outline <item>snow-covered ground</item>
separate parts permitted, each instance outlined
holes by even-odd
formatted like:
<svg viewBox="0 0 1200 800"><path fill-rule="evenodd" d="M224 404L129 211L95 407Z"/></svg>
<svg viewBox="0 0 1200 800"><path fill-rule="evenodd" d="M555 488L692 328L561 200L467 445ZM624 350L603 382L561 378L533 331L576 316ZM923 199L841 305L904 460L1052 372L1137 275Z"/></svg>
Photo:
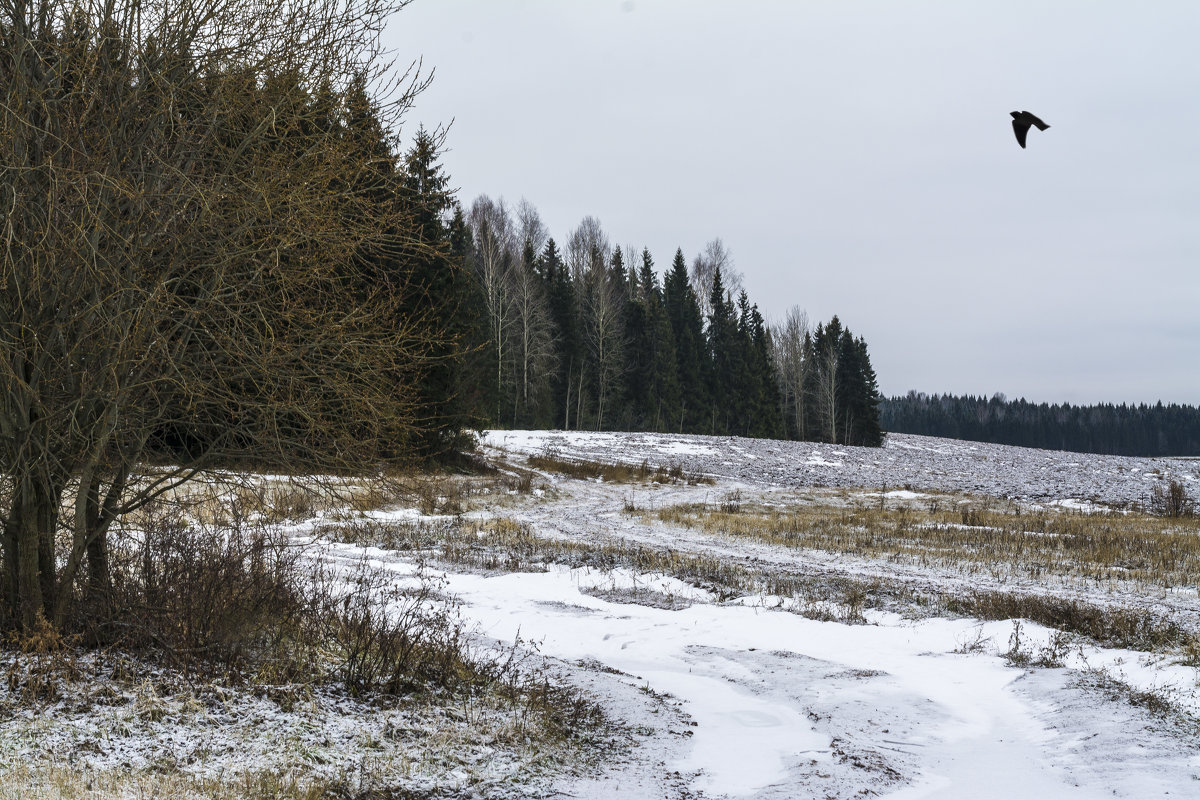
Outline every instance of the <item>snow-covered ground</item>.
<svg viewBox="0 0 1200 800"><path fill-rule="evenodd" d="M967 492L1026 501L1098 501L1112 505L1145 502L1155 483L1174 477L1196 492L1200 487L1200 460L1109 456L1034 449L903 434L888 434L882 449L727 437L633 433L537 431L493 431L484 437L484 445L509 452L526 453L554 452L570 458L678 464L688 472L701 472L722 478L723 483L738 482L757 487L827 486L832 487L906 487Z"/></svg>
<svg viewBox="0 0 1200 800"><path fill-rule="evenodd" d="M840 581L903 587L911 596L980 591L1046 592L1098 606L1147 611L1200 634L1200 594L1196 585L1149 586L1063 577L1035 578L776 545L765 541L725 537L643 513L679 505L716 506L731 495L748 504L785 501L923 504L940 491L967 502L1000 497L1021 508L1074 515L1143 503L1156 482L1177 478L1198 495L1200 461L1102 457L892 434L882 449L684 435L494 431L482 438L481 453L502 469L522 474L528 454L680 468L715 479L713 484L608 483L537 472L531 492L493 490L473 497L464 512L435 524L480 525L476 538L487 547L487 522L501 519L541 539L599 552L613 548L707 560L764 576L801 576L832 588L805 608L796 597L697 586L675 574L594 560L591 567L530 555L527 563L485 568L421 553L324 538L339 524L419 525L431 519L404 505L353 516L332 514L291 526L291 534L332 567L367 564L399 585L431 571L479 636L502 643L524 642L557 678L585 691L621 729L597 768L562 770L554 752L515 752L497 745L514 737L504 710L366 709L335 695L306 698L287 714L263 697L236 704L226 697L161 701L146 713L146 698L95 700L81 713L64 703L29 719L22 735L0 733L0 757L38 758L57 751L100 769L171 763L175 768L210 776L249 762L270 767L272 751L323 774L404 768L380 781L431 797L732 798L1131 798L1200 796L1200 670L1175 649L1149 653L1109 648L1026 621L979 621L896 604L852 610L833 588ZM394 739L410 750L380 760L373 748Z"/></svg>
<svg viewBox="0 0 1200 800"><path fill-rule="evenodd" d="M542 574L450 575L450 584L482 629L502 640L519 634L540 643L541 653L578 665L584 675L600 673L664 698L662 715L643 722L658 744L593 780L562 785L564 797L843 797L884 795L897 798L1132 797L1200 796L1200 751L1189 723L1157 717L1120 699L1114 685L1158 692L1194 714L1199 707L1196 669L1168 658L1077 644L1058 669L1017 667L1001 656L1012 648L1013 622L909 617L868 610L866 626L813 620L775 608L773 598L751 596L717 604L697 595L688 607L654 607L597 597L596 583L655 580L657 576L616 576L558 567ZM957 491L1079 508L1144 501L1154 481L1174 477L1195 490L1200 467L1195 461L1104 457L894 435L882 450L697 436L497 431L482 440L493 456L543 453L608 462L671 464L718 478L716 487L620 487L560 479L558 499L503 511L546 535L639 542L651 547L732 553L691 530L646 524L620 512L623 504L664 505L723 491L775 491L812 486L893 487L890 496L903 501L923 490ZM1049 643L1054 631L1024 622L1018 645L1033 652ZM760 546L750 559L804 567L803 557ZM1195 586L1171 593L1183 608L1200 607ZM859 564L866 573L887 573L888 565ZM656 589L687 596L687 586Z"/></svg>

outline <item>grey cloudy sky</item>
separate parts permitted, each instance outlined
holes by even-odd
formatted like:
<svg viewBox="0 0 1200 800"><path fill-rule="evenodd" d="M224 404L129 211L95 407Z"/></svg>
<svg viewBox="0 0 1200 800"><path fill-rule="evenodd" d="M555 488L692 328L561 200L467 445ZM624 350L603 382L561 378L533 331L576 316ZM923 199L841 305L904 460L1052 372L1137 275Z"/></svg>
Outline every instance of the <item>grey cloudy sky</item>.
<svg viewBox="0 0 1200 800"><path fill-rule="evenodd" d="M1020 397L1047 402L1200 402L1200 5L1192 0L1133 3L1117 0L966 2L702 0L417 0L393 19L384 40L402 63L421 56L437 76L407 117L404 135L454 119L444 161L465 205L479 194L532 201L560 244L585 215L597 216L613 243L649 248L661 273L680 246L689 260L716 236L731 250L750 297L771 321L798 305L816 322L835 314L866 340L885 395L916 390ZM1052 126L1030 134L1026 151L1015 143L1008 112L1026 108Z"/></svg>

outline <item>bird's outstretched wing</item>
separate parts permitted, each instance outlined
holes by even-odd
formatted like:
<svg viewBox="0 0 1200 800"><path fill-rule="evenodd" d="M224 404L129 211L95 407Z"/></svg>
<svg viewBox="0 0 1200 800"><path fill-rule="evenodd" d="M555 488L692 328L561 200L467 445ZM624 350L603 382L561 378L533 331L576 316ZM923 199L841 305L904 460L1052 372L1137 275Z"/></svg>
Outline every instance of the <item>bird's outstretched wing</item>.
<svg viewBox="0 0 1200 800"><path fill-rule="evenodd" d="M1026 137L1030 126L1029 122L1025 122L1021 119L1013 118L1012 123L1013 129L1019 144L1022 148L1026 148Z"/></svg>
<svg viewBox="0 0 1200 800"><path fill-rule="evenodd" d="M1028 111L1023 111L1022 113L1027 125L1031 124L1035 126L1040 130L1043 131L1050 127L1039 118Z"/></svg>

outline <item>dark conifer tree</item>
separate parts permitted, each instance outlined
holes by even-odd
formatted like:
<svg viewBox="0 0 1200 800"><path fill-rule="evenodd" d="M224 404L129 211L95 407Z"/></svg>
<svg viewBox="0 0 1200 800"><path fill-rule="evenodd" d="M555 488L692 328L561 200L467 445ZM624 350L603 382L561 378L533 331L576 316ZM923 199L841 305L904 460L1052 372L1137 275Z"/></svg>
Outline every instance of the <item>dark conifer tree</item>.
<svg viewBox="0 0 1200 800"><path fill-rule="evenodd" d="M669 430L698 432L706 429L710 419L708 387L705 382L707 360L702 318L698 300L690 284L687 266L680 248L678 249L664 283L664 303L666 316L672 331L676 358L680 403L678 419L668 421Z"/></svg>
<svg viewBox="0 0 1200 800"><path fill-rule="evenodd" d="M865 342L861 337L855 338L848 329L844 329L839 340L838 379L840 429L840 443L864 446L879 446L882 442L882 431L879 420L879 395L875 373L871 366Z"/></svg>
<svg viewBox="0 0 1200 800"><path fill-rule="evenodd" d="M649 326L650 308L638 275L630 264L630 275L625 283L628 288L623 325L626 344L626 369L624 373L625 403L621 413L612 416L615 425L624 420L624 427L636 430L648 429L652 403L654 358L652 338L653 334ZM613 272L614 278L622 260L619 248L613 255Z"/></svg>
<svg viewBox="0 0 1200 800"><path fill-rule="evenodd" d="M646 372L647 394L644 403L645 427L650 430L665 431L678 416L680 411L680 399L674 338L649 250L644 248L638 278L638 292L645 310Z"/></svg>
<svg viewBox="0 0 1200 800"><path fill-rule="evenodd" d="M756 305L750 309L748 330L750 334L750 370L756 376L757 390L752 402L751 425L747 434L756 437L779 438L785 435L782 407L779 385L770 351L770 342L765 323Z"/></svg>
<svg viewBox="0 0 1200 800"><path fill-rule="evenodd" d="M470 426L478 428L489 415L489 410L495 408L495 399L489 390L493 387L494 367L488 342L488 327L485 315L472 312L485 306L482 283L470 278L473 273L474 243L471 228L459 203L455 202L448 228L451 259L466 277L465 299L461 306L464 342L462 366L457 375L455 395L458 407L466 417Z"/></svg>
<svg viewBox="0 0 1200 800"><path fill-rule="evenodd" d="M471 415L458 392L464 365L464 343L468 340L472 324L468 301L473 285L462 254L460 240L465 224L454 200L448 177L439 162L440 138L421 127L405 157L398 195L413 221L418 241L405 243L406 258L412 269L410 300L427 319L444 321L452 337L438 345L429 366L422 375L414 376L423 399L424 411L430 422L417 445L424 454L431 455L462 446L461 434L471 421ZM452 211L455 215L448 226L447 216Z"/></svg>
<svg viewBox="0 0 1200 800"><path fill-rule="evenodd" d="M723 435L730 432L735 412L735 394L738 384L737 365L738 353L737 349L738 341L737 319L735 306L726 293L719 267L715 270L710 298L710 311L708 325L709 372L707 381L712 399L710 433L714 435Z"/></svg>
<svg viewBox="0 0 1200 800"><path fill-rule="evenodd" d="M616 291L621 303L629 302L630 297L630 281L621 247L613 247L609 268L609 278L610 284Z"/></svg>
<svg viewBox="0 0 1200 800"><path fill-rule="evenodd" d="M469 323L464 307L471 283L452 241L448 222L455 205L447 176L440 162L441 137L420 127L409 149L400 157L397 139L384 129L361 77L350 82L341 114L336 97L327 85L317 90L312 102L316 111L305 124L340 129L342 138L362 154L355 171L346 173L341 179L365 202L397 211L405 222L362 244L355 256L355 268L347 273L350 291L369 293L379 282L389 285L403 297L397 319L424 320L425 325L443 324L448 337L428 344L426 355L415 372L396 375L397 381L416 390L421 423L411 435L398 434L392 446L427 458L463 445L462 434L470 419L457 393ZM372 284L357 286L356 280ZM273 80L291 80L282 75Z"/></svg>
<svg viewBox="0 0 1200 800"><path fill-rule="evenodd" d="M808 416L807 428L813 441L836 442L836 434L833 429L836 421L836 372L837 340L832 337L825 324L819 322L811 336L805 338L806 356L812 366L806 378L806 408ZM838 322L836 316L831 324ZM840 325L836 332L840 335Z"/></svg>
<svg viewBox="0 0 1200 800"><path fill-rule="evenodd" d="M579 426L578 420L574 420L572 416L578 404L573 402L572 391L577 390L579 373L582 368L583 351L575 290L572 286L567 266L563 261L555 241L552 237L547 243L539 260L539 267L545 283L550 316L555 330L555 347L557 368L551 379L555 425L560 425L565 429Z"/></svg>
<svg viewBox="0 0 1200 800"><path fill-rule="evenodd" d="M729 432L737 435L748 436L757 423L753 416L757 410L757 401L761 391L760 383L763 376L753 369L751 322L751 310L747 293L743 290L738 293L736 304L736 326L733 338L732 354L729 365L730 385L729 395L730 417Z"/></svg>
<svg viewBox="0 0 1200 800"><path fill-rule="evenodd" d="M880 407L882 396L879 390L877 376L870 360L866 342L861 336L855 340L860 368L861 389L856 400L860 405L857 413L860 420L857 445L876 447L882 446L885 437L880 418Z"/></svg>

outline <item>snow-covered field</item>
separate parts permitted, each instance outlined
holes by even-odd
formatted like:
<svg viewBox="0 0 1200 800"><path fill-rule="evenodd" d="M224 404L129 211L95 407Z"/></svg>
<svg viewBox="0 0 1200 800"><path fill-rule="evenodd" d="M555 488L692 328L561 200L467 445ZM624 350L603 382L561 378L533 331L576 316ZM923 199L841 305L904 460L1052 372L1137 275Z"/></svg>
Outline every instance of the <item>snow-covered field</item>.
<svg viewBox="0 0 1200 800"><path fill-rule="evenodd" d="M565 457L637 463L644 459L677 463L689 472L701 472L719 477L723 484L740 483L761 488L810 486L911 488L967 492L1034 502L1083 503L1095 501L1113 505L1144 502L1155 482L1171 477L1182 480L1195 491L1200 488L1200 461L1192 459L1140 458L1071 453L903 434L888 434L882 449L713 436L549 431L493 431L484 438L485 445L513 453L555 452Z"/></svg>
<svg viewBox="0 0 1200 800"><path fill-rule="evenodd" d="M1012 647L1013 622L911 617L868 610L865 626L809 619L777 607L778 598L748 596L716 603L702 596L686 608L660 608L611 601L593 593L596 583L655 580L655 576L618 577L562 568L537 575L455 575L450 582L483 628L500 639L520 634L541 643L541 652L590 669L618 670L620 683L641 686L667 699L661 714L646 720L655 744L592 782L563 786L564 796L844 797L885 795L896 798L1135 797L1200 795L1200 756L1194 728L1175 726L1101 690L1110 680L1166 694L1193 713L1200 709L1196 669L1165 657L1078 644L1057 669L1016 667L1000 655ZM714 487L615 486L562 480L559 499L503 512L554 536L632 540L651 547L715 552L729 559L884 575L889 566L743 544L740 553L694 530L643 522L621 511L624 504L650 507L710 498L736 489L744 499L813 486L883 488L889 502L911 501L927 490L969 492L1071 510L1144 501L1156 479L1177 478L1196 491L1200 465L1193 461L1100 457L893 434L882 450L727 438L633 434L494 431L482 443L492 454L539 454L607 462L672 464L717 478ZM1194 612L1200 605L1195 585L1145 601ZM1025 622L1017 634L1032 651L1046 645L1054 631ZM927 569L924 581L953 583L959 578ZM654 590L688 596L687 587L673 586Z"/></svg>
<svg viewBox="0 0 1200 800"><path fill-rule="evenodd" d="M364 563L400 584L430 570L478 636L504 644L520 640L556 679L584 691L615 725L609 745L590 765L572 769L555 753L505 746L521 735L502 709L372 709L335 696L308 696L286 713L264 698L90 699L91 711L65 702L0 731L0 758L37 759L58 752L102 770L157 766L213 776L246 765L310 764L315 774L380 771L380 782L424 797L717 798L1131 798L1200 796L1200 655L1173 645L1142 651L1109 647L1027 621L977 619L921 604L924 598L979 592L1046 594L1099 608L1146 613L1200 635L1200 592L1196 586L976 566L947 559L904 558L786 546L765 539L727 536L656 512L673 508L814 506L902 508L1000 501L1023 513L1084 516L1143 503L1157 482L1174 479L1200 494L1200 461L1092 456L898 435L877 449L683 435L493 431L483 437L480 453L504 473L530 477L525 492L496 486L474 494L456 514L424 515L405 503L368 512L353 519L360 526L454 525L481 548L500 547L497 521L523 533L520 555L480 565L370 542L333 541L324 533L350 518L332 514L293 525L292 535L333 568ZM582 480L530 468L526 457L547 454L566 459L679 467L712 483ZM693 563L741 577L740 582L697 579ZM773 594L766 587L807 581L809 596ZM863 605L854 586L893 599Z"/></svg>

